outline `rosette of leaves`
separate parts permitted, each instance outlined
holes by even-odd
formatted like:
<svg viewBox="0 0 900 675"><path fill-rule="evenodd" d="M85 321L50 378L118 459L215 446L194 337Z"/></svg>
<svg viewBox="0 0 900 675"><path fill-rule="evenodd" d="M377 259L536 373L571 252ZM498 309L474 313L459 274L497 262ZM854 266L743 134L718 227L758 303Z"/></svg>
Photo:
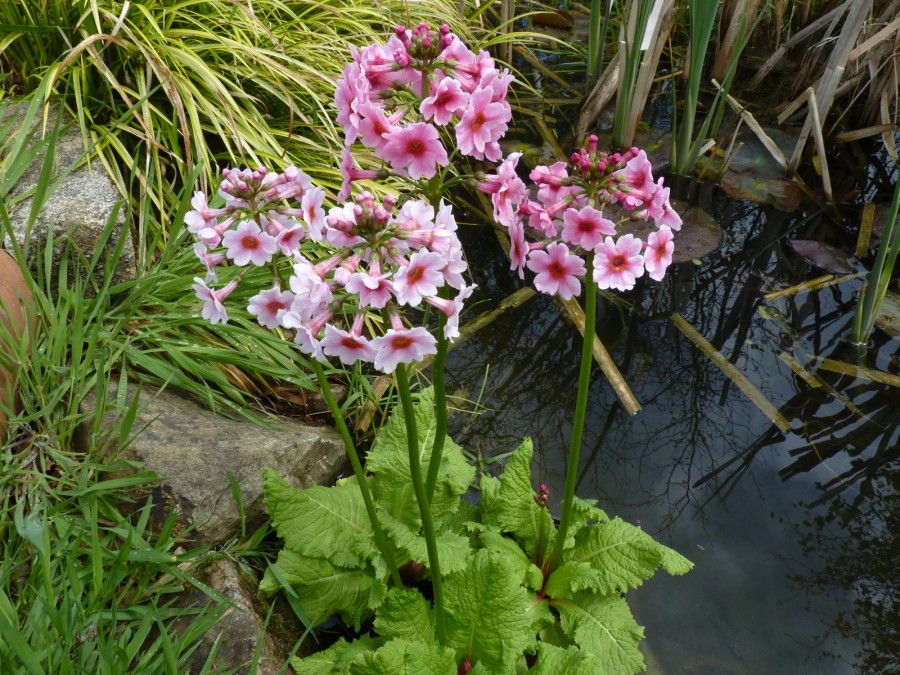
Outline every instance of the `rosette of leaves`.
<svg viewBox="0 0 900 675"><path fill-rule="evenodd" d="M552 572L547 565L557 530L549 510L535 501L531 478L532 443L527 438L509 459L500 477L481 475L478 507L463 499L476 478L460 447L447 438L432 504L443 576L446 635L445 645L437 642L426 551L410 480L403 413L398 409L380 432L367 460L368 479L382 522L411 586L390 588L387 567L378 552L355 479L348 479L331 488L294 489L269 469L265 476L265 497L275 528L285 542L273 569L267 571L260 589L272 594L289 583L313 624L337 615L362 634L353 642L342 639L323 651L291 663L299 675L455 674L461 672L501 675L526 669L537 674L636 673L645 667L638 645L644 631L633 618L622 594L641 585L661 567L671 574L685 574L693 564L631 524L608 516L591 501L578 500L561 564ZM422 392L416 410L424 472L435 433L432 391Z"/></svg>

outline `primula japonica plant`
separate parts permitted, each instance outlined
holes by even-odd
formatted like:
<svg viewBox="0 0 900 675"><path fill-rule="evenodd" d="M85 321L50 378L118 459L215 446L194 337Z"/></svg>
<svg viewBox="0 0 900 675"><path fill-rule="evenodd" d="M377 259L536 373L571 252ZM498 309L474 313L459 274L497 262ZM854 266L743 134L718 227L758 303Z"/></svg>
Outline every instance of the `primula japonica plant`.
<svg viewBox="0 0 900 675"><path fill-rule="evenodd" d="M496 162L503 157L498 144L512 115L505 98L511 77L484 52L474 55L444 26L435 32L422 23L411 31L400 26L387 43L356 50L338 83L336 103L347 140L341 163L343 182L337 205L324 212L325 193L300 171L225 170L216 207L197 192L185 222L199 240L194 249L208 271L194 283L205 319L227 322L225 300L243 280L239 269L251 265L271 268L274 284L252 296L247 309L263 326L292 336L318 377L348 451L354 475L333 487L293 488L269 469L265 474L265 500L284 548L260 584L264 592L286 591L314 624L336 615L359 633L356 641L341 640L314 656L292 661L297 673L513 673L526 668L536 673L635 673L644 667L637 645L642 635L622 596L662 567L675 575L688 571L691 563L637 529L574 497L574 478L567 478L559 527L550 514L546 487L533 491L530 468L533 447L527 439L511 456L501 477L479 476L447 434L442 365L448 342L456 337L463 304L472 291L451 208L441 198L448 185L470 179L449 176L455 154ZM538 289L568 298L581 292L578 278L594 265L586 297L596 306L596 285L627 289L644 270L660 279L671 256L671 230L678 223L661 186L651 181L642 152L600 158L594 147L578 155L587 163L575 178L558 165L537 171L538 202L530 202L515 172L516 155L501 163L496 177L478 176L479 188L492 193L497 216L514 238L514 268L534 270ZM394 375L401 404L377 435L364 469L321 367L329 358L350 365L360 362ZM603 208L615 200L637 218L648 214L662 224L646 245L626 234L614 242L615 225L603 217ZM433 386L412 399L407 366L434 355ZM364 191L348 202L356 180L390 179L404 188L400 197L376 198ZM356 169L352 148L357 139L384 163L377 169ZM583 366L573 447L579 446L590 360ZM549 237L531 245L524 239L524 217ZM438 315L436 335L429 332L426 307ZM210 288L224 267L229 279L220 289ZM475 504L465 497L476 487L481 498Z"/></svg>

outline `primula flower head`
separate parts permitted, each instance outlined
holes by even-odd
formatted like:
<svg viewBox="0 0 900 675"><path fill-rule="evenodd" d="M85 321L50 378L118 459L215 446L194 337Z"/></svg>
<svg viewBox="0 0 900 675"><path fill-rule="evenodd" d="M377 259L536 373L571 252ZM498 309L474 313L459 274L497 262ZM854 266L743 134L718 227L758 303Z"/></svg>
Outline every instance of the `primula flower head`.
<svg viewBox="0 0 900 675"><path fill-rule="evenodd" d="M436 339L423 327L416 327L408 330L389 329L384 335L373 339L371 343L376 352L374 362L375 368L385 373L392 373L399 363L409 364L421 360L424 356L436 354Z"/></svg>
<svg viewBox="0 0 900 675"><path fill-rule="evenodd" d="M653 232L648 236L646 248L644 252L644 265L649 277L656 281L661 281L665 274L666 270L671 263L674 249L674 236L671 229L664 224L657 232Z"/></svg>

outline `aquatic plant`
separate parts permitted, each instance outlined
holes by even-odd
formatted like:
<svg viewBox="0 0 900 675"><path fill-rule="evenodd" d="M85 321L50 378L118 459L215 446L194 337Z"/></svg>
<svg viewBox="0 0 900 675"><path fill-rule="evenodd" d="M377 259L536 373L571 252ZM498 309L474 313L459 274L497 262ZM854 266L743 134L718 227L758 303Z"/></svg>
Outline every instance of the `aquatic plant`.
<svg viewBox="0 0 900 675"><path fill-rule="evenodd" d="M514 233L514 268L535 270L540 291L575 296L588 269L589 345L593 339L597 284L629 288L644 269L661 276L671 257L671 240L664 233L681 222L668 205L668 190L653 180L645 154L635 148L619 156L597 152L596 139L572 157L572 175L564 165L536 169L538 201L530 202L516 173L517 153L505 158L495 175L453 176L450 165L460 154L491 162L502 159L499 143L512 116L505 96L512 77L485 52L474 54L444 24L436 31L423 23L410 30L400 25L389 41L355 50L338 83L335 99L347 142L342 154L340 203L324 212L321 190L301 170L227 169L213 204L199 191L184 222L199 240L195 250L207 273L195 279L195 290L210 321L227 322L226 300L251 265L270 268L274 283L251 298L248 308L263 326L292 337L319 379L355 474L331 488L294 489L272 471L265 472L265 498L275 527L286 544L260 585L267 593L285 589L315 624L336 613L362 635L352 643L342 640L321 653L292 663L298 673L514 672L524 663L537 673L632 673L644 667L637 646L642 634L621 594L647 579L661 566L674 575L688 571L691 563L638 529L575 497L574 483L590 370L590 346L586 348L560 527L549 512L547 488L533 489L530 468L532 445L527 438L510 458L500 478L480 475L477 506L465 499L477 473L446 433L447 412L441 369L448 342L457 336L459 316L472 288L465 283L466 268L451 207L442 200L447 189L466 180L492 196L496 218ZM321 368L331 357L351 366L362 362L394 377L401 404L378 434L364 468ZM656 219L662 237L647 248L629 233L612 240L617 228L601 211L614 203L622 210L620 223L647 216ZM434 386L413 396L408 369L426 356L435 356ZM346 202L360 180L390 180L403 191L379 200L365 190ZM358 140L384 162L378 169L356 169L353 146ZM524 242L524 217L542 229L547 239L530 245ZM430 333L427 308L437 310L437 335ZM219 290L209 287L220 275L228 280ZM620 245L632 254L623 260Z"/></svg>
<svg viewBox="0 0 900 675"><path fill-rule="evenodd" d="M900 228L897 221L900 210L900 177L895 183L894 194L874 263L866 284L859 297L850 340L858 344L866 344L872 332L876 315L885 296L892 277L897 258L900 253Z"/></svg>

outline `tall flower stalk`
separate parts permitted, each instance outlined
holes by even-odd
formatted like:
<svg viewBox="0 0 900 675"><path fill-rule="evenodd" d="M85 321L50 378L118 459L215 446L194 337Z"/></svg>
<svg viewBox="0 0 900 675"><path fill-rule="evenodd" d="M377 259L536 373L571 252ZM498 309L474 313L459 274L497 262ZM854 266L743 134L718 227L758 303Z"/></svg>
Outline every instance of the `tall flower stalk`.
<svg viewBox="0 0 900 675"><path fill-rule="evenodd" d="M536 290L565 299L580 295L582 280L586 287L585 321L578 389L559 524L553 549L542 565L546 578L560 566L572 516L592 364L592 350L595 331L598 289L628 291L645 272L652 280L661 281L672 259L674 231L680 229L681 219L669 203L669 189L653 178L651 165L644 151L634 147L621 154L598 151L598 137L590 136L587 146L572 154L569 161L536 167L529 176L537 187L537 200L530 199L528 190L515 171L519 155L509 155L496 175L482 176L478 188L491 195L495 221L506 227L510 237L511 268L523 278L526 267L535 274L534 283ZM628 231L630 223L651 219L657 227L644 241ZM526 228L536 236L536 240L526 240Z"/></svg>

